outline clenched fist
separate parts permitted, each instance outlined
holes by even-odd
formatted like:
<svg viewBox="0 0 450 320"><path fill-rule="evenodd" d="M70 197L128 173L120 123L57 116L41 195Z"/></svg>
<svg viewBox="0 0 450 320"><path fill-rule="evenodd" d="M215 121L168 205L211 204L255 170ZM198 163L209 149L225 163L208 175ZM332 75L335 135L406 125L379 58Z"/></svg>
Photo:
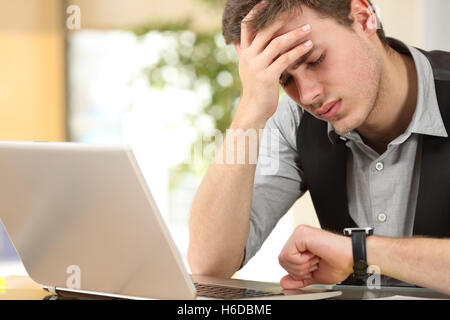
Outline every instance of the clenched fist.
<svg viewBox="0 0 450 320"><path fill-rule="evenodd" d="M345 280L349 275L353 273L353 261L352 244L350 238L312 227L300 225L295 230L283 248L279 256L279 263L289 274L281 279L280 284L284 289L293 289L302 288L312 284L336 284Z"/></svg>

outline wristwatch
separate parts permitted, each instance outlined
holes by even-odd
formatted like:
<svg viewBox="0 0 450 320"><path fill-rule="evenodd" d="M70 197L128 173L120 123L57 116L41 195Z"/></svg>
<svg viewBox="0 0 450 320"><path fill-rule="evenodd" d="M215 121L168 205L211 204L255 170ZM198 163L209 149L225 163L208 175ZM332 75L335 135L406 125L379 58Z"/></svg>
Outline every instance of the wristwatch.
<svg viewBox="0 0 450 320"><path fill-rule="evenodd" d="M352 245L354 265L353 268L355 277L362 280L366 279L368 275L367 270L368 266L367 262L366 247L366 237L372 235L374 230L372 227L368 227L364 228L344 228L344 236L352 236Z"/></svg>

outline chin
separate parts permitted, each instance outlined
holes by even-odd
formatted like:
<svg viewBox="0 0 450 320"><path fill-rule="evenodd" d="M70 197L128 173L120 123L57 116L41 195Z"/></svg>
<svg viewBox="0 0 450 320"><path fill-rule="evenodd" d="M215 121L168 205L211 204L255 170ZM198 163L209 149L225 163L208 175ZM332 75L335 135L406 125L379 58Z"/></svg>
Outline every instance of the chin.
<svg viewBox="0 0 450 320"><path fill-rule="evenodd" d="M331 122L337 134L342 135L344 135L354 130L359 127L359 122L357 121L348 121L351 119L342 118L341 119L334 121Z"/></svg>
<svg viewBox="0 0 450 320"><path fill-rule="evenodd" d="M368 117L368 113L363 111L364 109L359 110L355 110L350 114L345 114L341 116L335 120L330 122L333 126L337 134L344 135L359 128L366 122Z"/></svg>
<svg viewBox="0 0 450 320"><path fill-rule="evenodd" d="M336 133L341 136L346 134L352 131L353 129L347 127L343 128L338 127L333 125L334 128Z"/></svg>

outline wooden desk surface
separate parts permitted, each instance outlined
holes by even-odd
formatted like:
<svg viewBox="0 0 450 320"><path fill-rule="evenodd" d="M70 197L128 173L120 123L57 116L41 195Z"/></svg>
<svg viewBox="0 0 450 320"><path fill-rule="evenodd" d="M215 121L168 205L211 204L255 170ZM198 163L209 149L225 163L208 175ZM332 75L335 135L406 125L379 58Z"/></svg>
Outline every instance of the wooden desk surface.
<svg viewBox="0 0 450 320"><path fill-rule="evenodd" d="M442 294L425 289L402 288L386 290L364 290L364 288L352 287L344 287L337 285L334 289L343 291L343 295L333 298L339 300L353 300L370 299L394 296L407 296L419 298L449 299L450 297ZM42 286L36 283L27 276L10 276L6 278L6 288L4 288L2 283L0 283L0 300L42 300L51 294L43 289Z"/></svg>
<svg viewBox="0 0 450 320"><path fill-rule="evenodd" d="M5 279L6 285L5 289L0 287L0 300L41 300L47 296L51 294L44 290L41 285L37 284L30 278L26 276L10 276Z"/></svg>

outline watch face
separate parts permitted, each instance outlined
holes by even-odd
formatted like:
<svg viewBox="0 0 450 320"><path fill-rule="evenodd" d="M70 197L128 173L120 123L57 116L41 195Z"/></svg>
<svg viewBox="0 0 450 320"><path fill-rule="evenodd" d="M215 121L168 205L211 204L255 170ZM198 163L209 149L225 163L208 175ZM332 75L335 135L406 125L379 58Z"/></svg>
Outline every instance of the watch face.
<svg viewBox="0 0 450 320"><path fill-rule="evenodd" d="M363 228L348 228L344 229L344 235L349 236L351 236L353 232L365 232L367 236L368 235L372 235L373 233L374 228L370 227L367 227Z"/></svg>

